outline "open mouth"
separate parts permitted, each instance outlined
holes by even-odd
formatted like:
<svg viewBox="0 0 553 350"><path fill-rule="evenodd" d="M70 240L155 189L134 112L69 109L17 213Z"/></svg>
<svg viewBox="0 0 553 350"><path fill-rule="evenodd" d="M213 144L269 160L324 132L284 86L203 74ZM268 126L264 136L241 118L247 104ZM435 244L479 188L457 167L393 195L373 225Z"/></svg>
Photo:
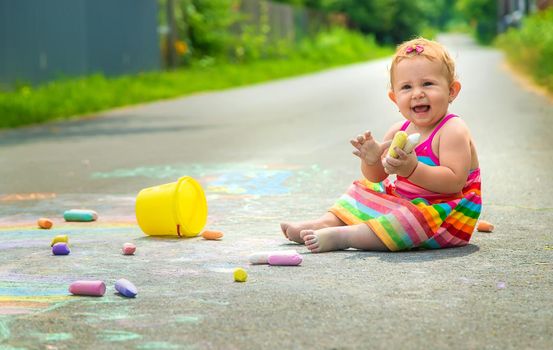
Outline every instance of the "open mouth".
<svg viewBox="0 0 553 350"><path fill-rule="evenodd" d="M429 111L430 107L429 105L418 105L412 108L412 110L416 113L424 113Z"/></svg>

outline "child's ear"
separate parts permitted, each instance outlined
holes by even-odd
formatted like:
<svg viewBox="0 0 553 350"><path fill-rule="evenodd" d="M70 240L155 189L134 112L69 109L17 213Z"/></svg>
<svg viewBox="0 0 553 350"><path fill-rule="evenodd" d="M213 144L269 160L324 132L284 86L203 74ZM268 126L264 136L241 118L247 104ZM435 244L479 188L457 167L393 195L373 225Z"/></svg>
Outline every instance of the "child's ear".
<svg viewBox="0 0 553 350"><path fill-rule="evenodd" d="M388 92L388 96L396 105L397 103L396 97L395 95L393 91L393 90L390 89Z"/></svg>
<svg viewBox="0 0 553 350"><path fill-rule="evenodd" d="M452 82L449 89L449 102L452 102L458 95L461 89L461 85L459 81L456 80Z"/></svg>

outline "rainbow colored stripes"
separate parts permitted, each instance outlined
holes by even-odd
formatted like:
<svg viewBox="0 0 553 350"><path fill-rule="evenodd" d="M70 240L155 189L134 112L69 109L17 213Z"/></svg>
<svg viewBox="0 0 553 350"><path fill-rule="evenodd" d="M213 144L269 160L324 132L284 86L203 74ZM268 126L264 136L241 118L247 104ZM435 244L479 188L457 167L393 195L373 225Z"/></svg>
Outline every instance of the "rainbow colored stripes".
<svg viewBox="0 0 553 350"><path fill-rule="evenodd" d="M480 170L472 171L462 192L462 196L447 197L441 196L422 196L409 200L401 197L395 190L395 185L389 182L378 184L371 183L367 181L356 181L348 190L329 210L348 225L366 223L391 251L407 250L418 247L433 249L461 246L468 244L481 211Z"/></svg>

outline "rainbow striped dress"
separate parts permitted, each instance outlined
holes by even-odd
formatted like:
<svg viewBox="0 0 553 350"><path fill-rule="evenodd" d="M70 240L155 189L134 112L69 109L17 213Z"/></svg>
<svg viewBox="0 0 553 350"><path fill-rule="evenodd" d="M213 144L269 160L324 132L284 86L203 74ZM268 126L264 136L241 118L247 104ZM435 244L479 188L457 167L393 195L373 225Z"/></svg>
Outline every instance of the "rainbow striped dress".
<svg viewBox="0 0 553 350"><path fill-rule="evenodd" d="M379 183L372 183L365 179L356 181L329 210L348 225L366 223L371 229L391 251L409 250L415 248L435 249L462 246L468 244L481 211L481 185L480 168L470 171L465 185L460 193L446 195L429 191L410 182L405 178L398 176L394 183L387 179ZM433 166L440 165L439 160L434 154L431 147L433 137L444 124L455 115L450 114L443 118L427 140L418 145L415 151L420 162ZM409 124L408 120L400 130L405 130Z"/></svg>

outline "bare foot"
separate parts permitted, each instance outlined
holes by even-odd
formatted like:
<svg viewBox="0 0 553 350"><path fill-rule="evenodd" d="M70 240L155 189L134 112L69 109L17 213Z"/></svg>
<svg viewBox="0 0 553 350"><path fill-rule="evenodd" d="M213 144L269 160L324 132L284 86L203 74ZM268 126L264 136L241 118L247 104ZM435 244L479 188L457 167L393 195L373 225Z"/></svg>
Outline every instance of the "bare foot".
<svg viewBox="0 0 553 350"><path fill-rule="evenodd" d="M305 221L294 223L290 223L286 222L279 224L281 225L281 229L285 237L291 241L301 244L304 244L304 240L300 235L301 230L315 230L322 229L328 227L341 226L346 225L333 214L328 212L322 216L318 219L309 221Z"/></svg>
<svg viewBox="0 0 553 350"><path fill-rule="evenodd" d="M307 248L313 253L319 253L331 251L347 249L348 248L348 241L343 227L331 227L318 230L301 230L300 236L304 241Z"/></svg>
<svg viewBox="0 0 553 350"><path fill-rule="evenodd" d="M284 236L288 239L289 239L287 232L288 228L290 224L288 223L282 223L280 224L281 230Z"/></svg>
<svg viewBox="0 0 553 350"><path fill-rule="evenodd" d="M289 240L300 244L304 244L304 242L302 238L301 240L300 234L301 230L310 227L307 223L301 223L297 224L291 223L281 223L280 225L283 233L285 237Z"/></svg>

